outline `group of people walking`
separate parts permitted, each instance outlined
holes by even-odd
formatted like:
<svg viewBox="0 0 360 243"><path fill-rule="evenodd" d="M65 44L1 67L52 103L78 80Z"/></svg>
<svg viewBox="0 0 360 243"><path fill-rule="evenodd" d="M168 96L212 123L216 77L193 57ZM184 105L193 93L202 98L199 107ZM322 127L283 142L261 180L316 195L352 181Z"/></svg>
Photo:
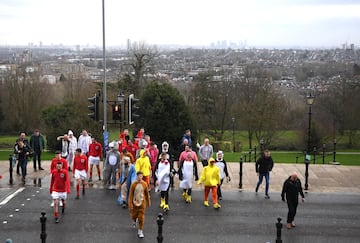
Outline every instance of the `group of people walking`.
<svg viewBox="0 0 360 243"><path fill-rule="evenodd" d="M183 199L187 203L192 203L192 185L193 181L204 185L203 200L203 205L209 208L209 196L210 192L214 209L222 208L219 202L223 197L220 186L226 181L231 181L223 151L217 151L213 159L214 150L207 137L202 145L197 144L198 154L192 150L191 131L187 130L181 140L179 155L176 165L169 151L169 145L165 140L161 146L161 152L142 128L133 139L129 138L127 128L120 135L118 141L111 142L105 154L103 169L104 187L111 190L119 188L118 203L130 210L130 217L133 221L133 226L138 228L138 237L143 238L144 234L143 230L146 207L151 205L150 192L153 184L154 191L160 194L159 206L166 212L170 210L169 199L169 190L174 184L174 177L178 176ZM100 162L103 156L103 149L101 144L84 130L77 140L70 129L67 134L58 137L55 156L51 164L51 178L50 191L53 202L55 222L59 223L59 207L62 207L60 212L65 213L67 194L71 193L69 171L72 175L76 182L76 199L80 199L80 189L85 196L86 181L93 183L93 166L97 169L98 180L102 181ZM26 158L31 152L34 156L34 170L44 170L41 166L41 152L44 148L44 139L36 129L28 144L24 133L22 133L13 150L17 153L24 183L26 174ZM286 201L289 209L287 221L287 229L295 227L294 219L298 202L298 193L304 198L301 183L295 172L284 183L281 195L282 200ZM255 165L255 170L258 176L255 192L257 193L265 177L265 198L270 200L269 190L270 173L273 169L274 163L270 155L270 151L265 150L263 156L260 156ZM198 156L200 159L203 167L199 177L198 173ZM39 161L36 168L36 158Z"/></svg>

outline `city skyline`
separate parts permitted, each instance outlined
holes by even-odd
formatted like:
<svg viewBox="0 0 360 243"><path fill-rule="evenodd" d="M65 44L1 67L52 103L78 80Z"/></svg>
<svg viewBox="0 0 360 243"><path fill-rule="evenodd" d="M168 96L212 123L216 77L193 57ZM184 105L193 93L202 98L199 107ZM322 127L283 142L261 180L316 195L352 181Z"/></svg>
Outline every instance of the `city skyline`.
<svg viewBox="0 0 360 243"><path fill-rule="evenodd" d="M344 43L360 45L360 2L355 0L320 0L315 2L308 0L282 0L272 1L260 0L246 1L224 0L173 1L159 0L149 1L143 0L122 2L114 0L105 0L106 46L125 46L128 39L132 41L143 41L151 45L207 46L222 40L252 47L312 47L325 48L338 47ZM44 45L79 45L102 46L102 1L66 0L56 2L43 0L0 0L0 45L27 45L31 43L38 46L40 42Z"/></svg>

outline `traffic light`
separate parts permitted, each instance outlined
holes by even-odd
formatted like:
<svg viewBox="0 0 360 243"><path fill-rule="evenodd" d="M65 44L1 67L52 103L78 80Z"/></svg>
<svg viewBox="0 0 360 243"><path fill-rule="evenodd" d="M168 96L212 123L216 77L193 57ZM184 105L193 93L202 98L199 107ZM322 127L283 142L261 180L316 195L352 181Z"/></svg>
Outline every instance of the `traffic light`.
<svg viewBox="0 0 360 243"><path fill-rule="evenodd" d="M138 112L139 108L139 107L135 104L139 102L139 99L135 98L134 94L130 94L128 100L129 98L128 107L128 111L129 125L133 124L140 116L137 112Z"/></svg>
<svg viewBox="0 0 360 243"><path fill-rule="evenodd" d="M99 121L99 98L95 92L95 95L92 97L88 98L88 100L91 104L88 107L88 108L90 111L90 113L88 113L88 116L92 119L96 121Z"/></svg>
<svg viewBox="0 0 360 243"><path fill-rule="evenodd" d="M121 120L121 106L117 104L113 104L112 107L112 119L115 120Z"/></svg>

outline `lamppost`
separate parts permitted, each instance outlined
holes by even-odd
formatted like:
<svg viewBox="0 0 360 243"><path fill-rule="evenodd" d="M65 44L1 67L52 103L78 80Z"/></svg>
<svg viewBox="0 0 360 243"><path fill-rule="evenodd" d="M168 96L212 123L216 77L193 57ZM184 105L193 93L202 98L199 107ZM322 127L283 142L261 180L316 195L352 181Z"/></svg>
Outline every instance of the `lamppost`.
<svg viewBox="0 0 360 243"><path fill-rule="evenodd" d="M232 117L232 133L233 147L233 152L235 152L235 117Z"/></svg>
<svg viewBox="0 0 360 243"><path fill-rule="evenodd" d="M119 90L119 92L117 96L117 101L120 107L121 107L120 112L123 111L123 114L125 114L124 107L126 106L123 106L123 105L125 101L125 96L122 91L123 90ZM122 124L125 119L125 116L123 115L119 116L121 117L120 122L120 134L122 131Z"/></svg>
<svg viewBox="0 0 360 243"><path fill-rule="evenodd" d="M310 160L310 154L311 148L310 150L311 136L311 123L312 107L314 100L315 97L310 93L306 98L307 98L307 105L309 106L309 110L308 115L309 115L308 122L308 134L307 147L305 159L305 190L308 190L308 178L309 174L308 171Z"/></svg>
<svg viewBox="0 0 360 243"><path fill-rule="evenodd" d="M336 146L337 142L335 138L333 141L333 149L334 147L333 152L333 163L336 163Z"/></svg>

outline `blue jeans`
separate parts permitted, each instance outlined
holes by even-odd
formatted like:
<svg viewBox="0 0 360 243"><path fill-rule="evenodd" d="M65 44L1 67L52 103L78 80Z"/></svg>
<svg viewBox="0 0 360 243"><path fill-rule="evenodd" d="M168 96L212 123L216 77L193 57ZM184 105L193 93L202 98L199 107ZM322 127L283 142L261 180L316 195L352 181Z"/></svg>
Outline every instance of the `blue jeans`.
<svg viewBox="0 0 360 243"><path fill-rule="evenodd" d="M265 177L266 185L265 192L266 196L268 193L269 185L270 173L268 172L266 173L259 173L259 177L258 182L256 188L256 190L257 192L259 187L262 183L263 177Z"/></svg>
<svg viewBox="0 0 360 243"><path fill-rule="evenodd" d="M21 159L19 159L19 164L21 168L22 176L24 178L26 177L27 171L27 159L25 158Z"/></svg>

